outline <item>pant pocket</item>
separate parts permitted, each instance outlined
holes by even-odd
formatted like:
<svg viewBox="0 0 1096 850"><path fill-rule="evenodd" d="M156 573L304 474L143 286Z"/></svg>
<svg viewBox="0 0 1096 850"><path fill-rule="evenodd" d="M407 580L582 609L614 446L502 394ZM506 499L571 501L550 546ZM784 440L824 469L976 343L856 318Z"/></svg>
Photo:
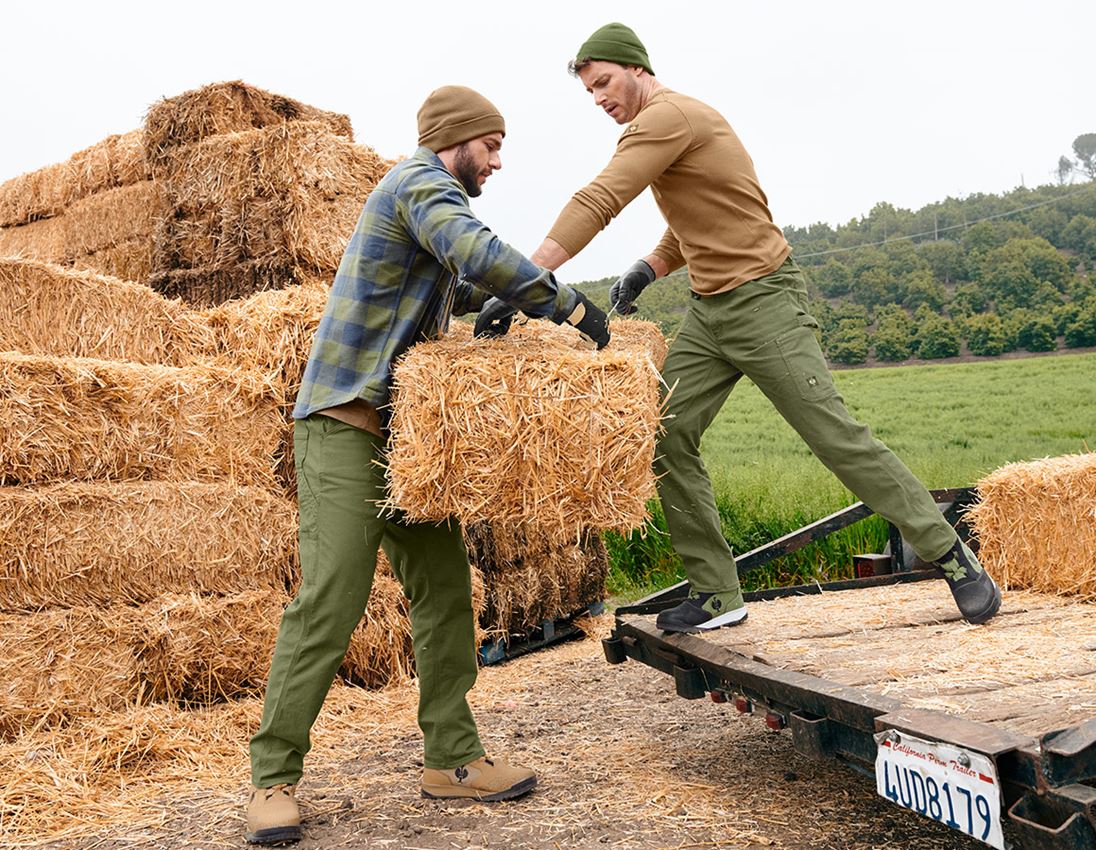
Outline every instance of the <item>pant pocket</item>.
<svg viewBox="0 0 1096 850"><path fill-rule="evenodd" d="M825 400L837 395L837 390L811 324L804 324L775 340L786 368L800 397L806 401L816 402Z"/></svg>

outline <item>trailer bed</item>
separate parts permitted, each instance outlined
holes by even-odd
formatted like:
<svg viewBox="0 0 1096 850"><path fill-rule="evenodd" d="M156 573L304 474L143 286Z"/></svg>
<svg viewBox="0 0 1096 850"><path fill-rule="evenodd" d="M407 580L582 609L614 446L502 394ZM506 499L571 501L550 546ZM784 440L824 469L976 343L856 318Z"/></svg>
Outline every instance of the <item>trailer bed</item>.
<svg viewBox="0 0 1096 850"><path fill-rule="evenodd" d="M1049 595L1015 591L1006 593L1000 613L986 625L972 626L962 621L943 580L751 602L747 621L740 625L701 633L698 637L715 646L780 670L792 670L900 700L907 707L936 710L1035 737L1079 723L1096 715L1096 606ZM655 614L634 618L654 625Z"/></svg>
<svg viewBox="0 0 1096 850"><path fill-rule="evenodd" d="M681 697L734 701L739 710L761 714L773 729L790 729L795 746L808 755L835 757L871 774L888 735L927 740L988 757L1000 779L1002 816L1020 846L1042 850L1096 850L1096 605L1067 598L1022 591L1006 591L1001 610L989 623L974 627L961 619L945 582L929 573L909 573L747 594L749 617L743 624L692 635L663 633L655 625L657 610L674 605L684 593L681 586L618 610L613 635L605 641L606 657L615 664L631 658L671 675Z"/></svg>

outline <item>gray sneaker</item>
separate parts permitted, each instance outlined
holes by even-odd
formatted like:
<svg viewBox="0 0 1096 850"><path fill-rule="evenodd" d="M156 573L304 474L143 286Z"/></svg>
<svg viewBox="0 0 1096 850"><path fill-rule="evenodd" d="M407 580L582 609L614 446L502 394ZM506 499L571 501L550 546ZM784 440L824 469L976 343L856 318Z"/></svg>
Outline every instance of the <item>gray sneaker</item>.
<svg viewBox="0 0 1096 850"><path fill-rule="evenodd" d="M1001 591L965 543L958 539L950 551L932 563L942 571L960 611L965 619L972 624L980 624L986 622L996 614L1001 604Z"/></svg>
<svg viewBox="0 0 1096 850"><path fill-rule="evenodd" d="M726 626L736 625L746 620L748 614L740 591L717 593L706 593L693 591L685 600L675 607L660 612L656 620L656 627L664 631L689 633Z"/></svg>

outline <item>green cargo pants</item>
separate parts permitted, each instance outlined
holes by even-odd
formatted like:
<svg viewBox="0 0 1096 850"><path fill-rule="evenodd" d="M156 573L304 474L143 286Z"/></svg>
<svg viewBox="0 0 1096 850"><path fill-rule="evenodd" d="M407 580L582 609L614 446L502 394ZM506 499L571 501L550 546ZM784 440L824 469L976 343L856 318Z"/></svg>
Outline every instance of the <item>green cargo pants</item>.
<svg viewBox="0 0 1096 850"><path fill-rule="evenodd" d="M253 784L261 788L300 780L304 757L310 748L310 731L345 654L352 632L363 615L373 579L378 549L382 545L408 598L420 692L418 720L424 736L424 766L448 770L485 755L465 696L476 680L477 671L469 562L458 525L413 524L379 516L377 504L385 494L381 438L320 414L295 424L294 441L300 514L299 546L302 578L297 596L286 609L280 627L269 676L261 726L250 745Z"/></svg>
<svg viewBox="0 0 1096 850"><path fill-rule="evenodd" d="M886 446L872 436L869 428L852 418L836 388L815 335L818 323L808 312L804 276L791 258L775 272L718 295L691 299L685 318L664 364L663 379L671 391L655 463L659 493L675 551L681 556L691 587L700 592L736 591L739 585L732 552L722 533L711 483L699 453L700 439L742 376L751 379L827 468L864 503L897 526L921 558L935 561L953 545L957 534L945 520L927 490Z"/></svg>

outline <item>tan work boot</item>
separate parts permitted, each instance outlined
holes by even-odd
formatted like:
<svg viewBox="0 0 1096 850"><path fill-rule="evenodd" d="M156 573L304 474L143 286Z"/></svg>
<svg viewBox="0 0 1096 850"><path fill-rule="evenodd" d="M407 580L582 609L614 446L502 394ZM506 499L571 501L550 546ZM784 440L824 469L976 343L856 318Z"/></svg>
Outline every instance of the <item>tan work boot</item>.
<svg viewBox="0 0 1096 850"><path fill-rule="evenodd" d="M465 798L488 802L511 799L530 792L536 785L536 774L531 770L510 765L503 760L483 757L458 768L443 770L424 768L422 782L422 796L429 798Z"/></svg>
<svg viewBox="0 0 1096 850"><path fill-rule="evenodd" d="M300 819L298 807L295 796L296 785L279 784L267 789L252 788L247 808L247 829L245 836L248 843L266 845L279 845L297 842L301 839Z"/></svg>

